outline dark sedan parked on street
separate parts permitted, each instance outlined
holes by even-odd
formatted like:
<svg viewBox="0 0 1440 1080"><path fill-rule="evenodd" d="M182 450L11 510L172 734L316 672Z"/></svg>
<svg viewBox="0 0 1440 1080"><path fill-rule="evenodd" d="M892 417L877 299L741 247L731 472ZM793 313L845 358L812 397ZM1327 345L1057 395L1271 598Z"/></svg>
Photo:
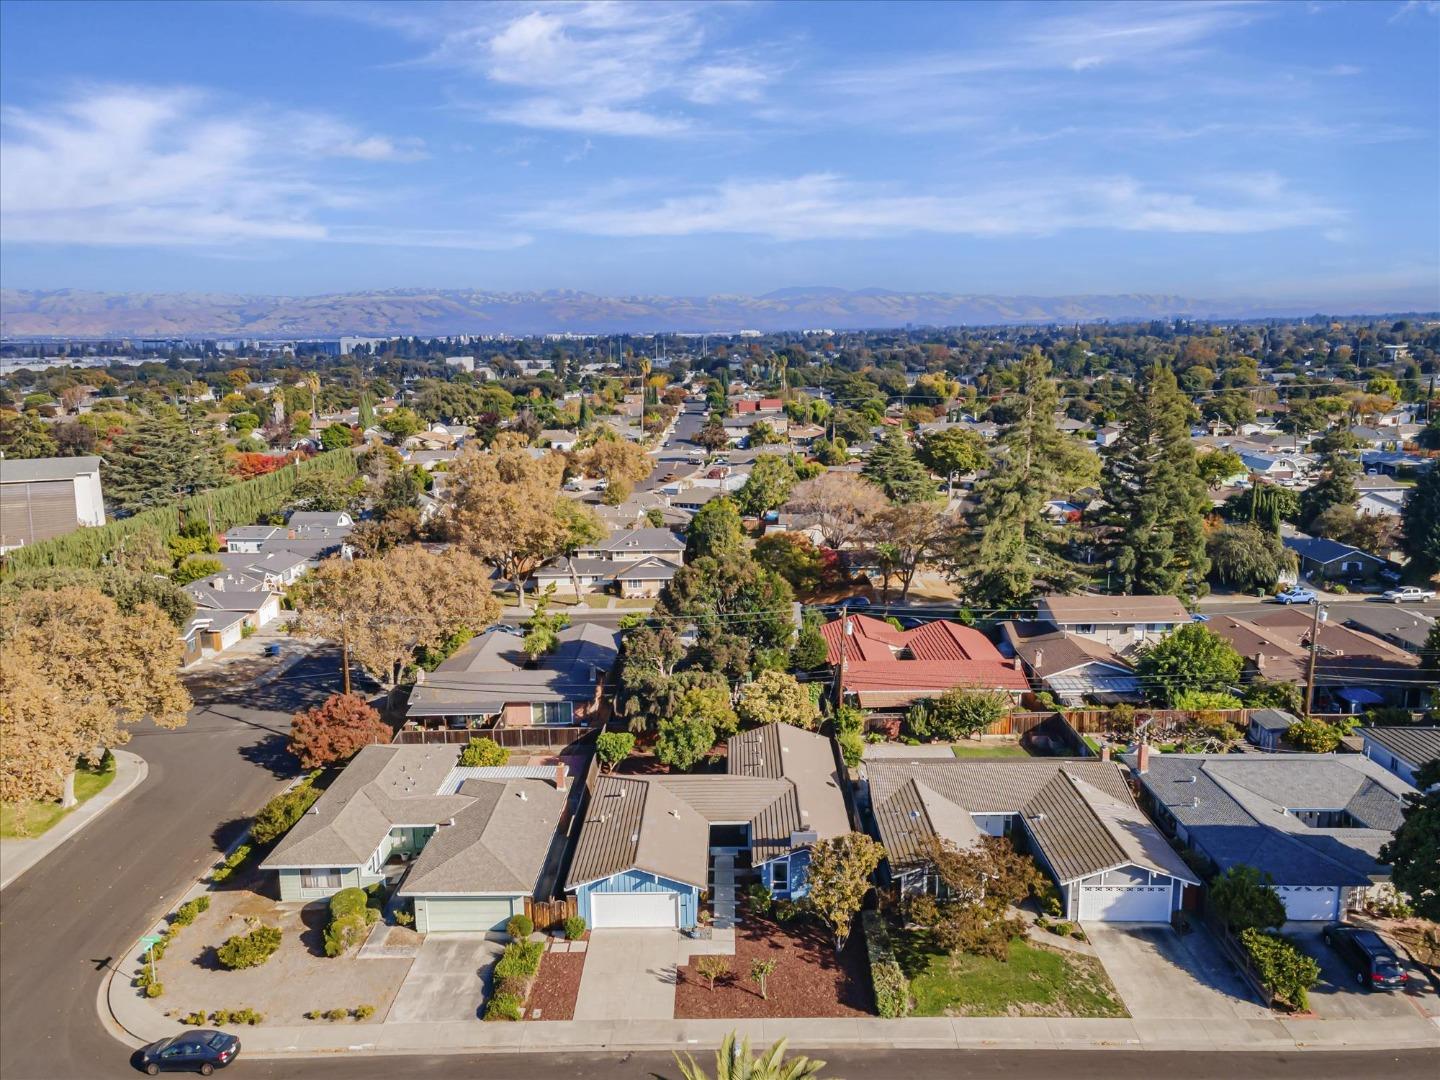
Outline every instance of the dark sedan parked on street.
<svg viewBox="0 0 1440 1080"><path fill-rule="evenodd" d="M1374 931L1345 924L1328 926L1323 932L1323 940L1349 963L1354 972L1357 984L1380 990L1403 989L1409 977L1390 945Z"/></svg>
<svg viewBox="0 0 1440 1080"><path fill-rule="evenodd" d="M233 1062L240 1052L240 1042L236 1036L216 1030L197 1030L168 1038L147 1046L141 1053L141 1066L148 1075L156 1075L162 1071L179 1071L196 1072L207 1076Z"/></svg>

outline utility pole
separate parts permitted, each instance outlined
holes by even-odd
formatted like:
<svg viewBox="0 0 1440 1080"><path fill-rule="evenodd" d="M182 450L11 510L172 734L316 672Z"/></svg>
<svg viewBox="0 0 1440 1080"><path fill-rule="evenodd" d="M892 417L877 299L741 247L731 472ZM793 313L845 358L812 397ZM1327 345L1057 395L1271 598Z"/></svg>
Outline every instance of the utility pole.
<svg viewBox="0 0 1440 1080"><path fill-rule="evenodd" d="M1308 720L1312 713L1316 665L1318 649L1318 628L1325 620L1327 612L1317 599L1314 603L1314 609L1310 639L1310 651L1306 684L1305 709L1305 716Z"/></svg>
<svg viewBox="0 0 1440 1080"><path fill-rule="evenodd" d="M842 624L841 657L836 676L836 703L837 707L844 704L843 692L844 680L848 664L848 641L851 631L849 607L842 609Z"/></svg>
<svg viewBox="0 0 1440 1080"><path fill-rule="evenodd" d="M350 655L350 648L348 630L348 626L345 615L342 613L340 618L342 634L342 655L343 693L347 696L351 694Z"/></svg>

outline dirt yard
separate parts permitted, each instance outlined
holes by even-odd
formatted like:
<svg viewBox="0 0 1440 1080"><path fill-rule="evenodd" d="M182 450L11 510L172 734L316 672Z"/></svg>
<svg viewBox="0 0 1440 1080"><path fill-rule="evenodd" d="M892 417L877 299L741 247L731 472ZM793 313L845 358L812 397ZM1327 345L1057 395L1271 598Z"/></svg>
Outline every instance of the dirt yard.
<svg viewBox="0 0 1440 1080"><path fill-rule="evenodd" d="M357 959L354 953L333 959L324 956L322 935L328 914L325 904L281 904L246 887L211 891L211 907L192 924L178 930L156 968L165 993L153 1003L174 1017L204 1010L252 1008L263 1014L268 1024L306 1023L303 1013L369 1005L375 1009L368 1023L382 1022L412 962L409 958ZM230 936L247 932L247 920L256 918L283 931L281 948L259 968L226 972L216 962L215 949Z"/></svg>
<svg viewBox="0 0 1440 1080"><path fill-rule="evenodd" d="M573 1018L586 956L586 952L558 951L552 947L544 955L539 972L527 1003L526 1018L533 1018L537 1009L540 1021L569 1020ZM570 944L562 942L562 948Z"/></svg>

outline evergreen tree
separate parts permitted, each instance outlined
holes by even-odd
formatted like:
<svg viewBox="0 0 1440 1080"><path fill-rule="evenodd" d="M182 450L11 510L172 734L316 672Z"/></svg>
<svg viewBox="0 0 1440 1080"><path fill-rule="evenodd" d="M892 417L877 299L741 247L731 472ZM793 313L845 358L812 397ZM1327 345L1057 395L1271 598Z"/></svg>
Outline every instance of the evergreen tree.
<svg viewBox="0 0 1440 1080"><path fill-rule="evenodd" d="M137 511L174 502L186 496L220 485L226 479L214 441L194 434L179 415L172 412L159 412L141 421L134 430L118 438L111 453L105 455L104 494L122 510Z"/></svg>
<svg viewBox="0 0 1440 1080"><path fill-rule="evenodd" d="M726 495L705 504L694 516L686 529L686 544L685 559L687 563L704 556L717 556L743 550L744 536L743 524L734 501Z"/></svg>
<svg viewBox="0 0 1440 1080"><path fill-rule="evenodd" d="M1318 517L1334 505L1352 506L1358 497L1356 479L1360 474L1360 467L1357 461L1338 450L1331 450L1321 458L1322 478L1301 495L1300 523L1303 528L1309 531Z"/></svg>
<svg viewBox="0 0 1440 1080"><path fill-rule="evenodd" d="M1104 489L1108 505L1107 520L1113 531L1108 542L1119 592L1145 595L1196 594L1202 591L1209 566L1202 523L1210 504L1189 435L1189 407L1170 368L1156 365L1144 371L1129 394L1119 437L1105 452Z"/></svg>
<svg viewBox="0 0 1440 1080"><path fill-rule="evenodd" d="M1403 544L1405 550L1411 557L1432 567L1440 566L1440 463L1436 463L1424 472L1408 496L1402 512Z"/></svg>
<svg viewBox="0 0 1440 1080"><path fill-rule="evenodd" d="M945 556L951 572L971 602L999 608L1027 603L1038 585L1063 592L1073 587L1077 577L1073 564L1065 557L1063 531L1046 514L1047 502L1097 478L1095 455L1057 429L1053 416L1059 397L1049 360L1037 349L1031 349L1014 368L1014 386L1001 405L1011 419L997 440L988 476L977 485L969 531L951 537Z"/></svg>
<svg viewBox="0 0 1440 1080"><path fill-rule="evenodd" d="M907 439L896 429L884 435L870 452L862 473L882 488L889 500L903 504L936 498L936 486L925 467L921 465Z"/></svg>

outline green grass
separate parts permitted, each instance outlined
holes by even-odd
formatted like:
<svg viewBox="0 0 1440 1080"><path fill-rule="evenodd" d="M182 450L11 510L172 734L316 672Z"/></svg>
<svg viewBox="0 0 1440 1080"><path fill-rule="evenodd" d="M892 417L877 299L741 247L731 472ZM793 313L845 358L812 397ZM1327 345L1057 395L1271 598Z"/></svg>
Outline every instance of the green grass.
<svg viewBox="0 0 1440 1080"><path fill-rule="evenodd" d="M1123 1017L1129 1016L1098 959L1046 948L1023 939L1011 940L1008 962L964 954L955 957L931 951L924 935L902 933L896 936L897 956L910 981L917 1016L992 1016Z"/></svg>
<svg viewBox="0 0 1440 1080"><path fill-rule="evenodd" d="M952 744L951 749L955 757L963 759L984 759L1027 758L1031 756L1022 747L1014 745L970 745Z"/></svg>
<svg viewBox="0 0 1440 1080"><path fill-rule="evenodd" d="M66 810L57 802L26 802L15 804L0 804L0 838L34 838L43 834L74 809ZM115 772L113 758L109 767L102 770L82 767L76 771L75 790L78 806L102 791L114 778Z"/></svg>

